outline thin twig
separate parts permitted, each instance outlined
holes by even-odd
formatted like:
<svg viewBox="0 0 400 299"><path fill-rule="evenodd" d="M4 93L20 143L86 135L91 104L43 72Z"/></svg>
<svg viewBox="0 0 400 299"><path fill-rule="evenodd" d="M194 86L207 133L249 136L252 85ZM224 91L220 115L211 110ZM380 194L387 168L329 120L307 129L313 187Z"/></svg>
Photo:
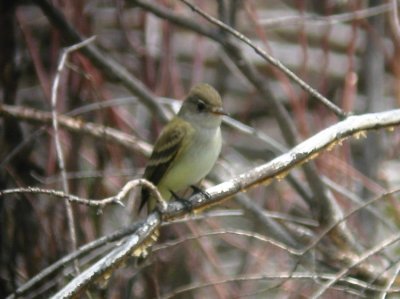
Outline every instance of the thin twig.
<svg viewBox="0 0 400 299"><path fill-rule="evenodd" d="M79 258L101 247L113 242L117 242L133 233L142 225L141 221L132 223L127 227L119 230L108 235L99 238L78 248L77 251L71 253L63 257L37 274L22 285L5 299L15 299L23 296L32 290L36 286L42 282L47 278L51 276L53 277L60 271L66 268L74 259ZM167 223L163 223L163 225L167 225L185 222L189 220L197 221L198 220L204 220L205 218L214 217L243 216L243 211L223 210L218 210L216 211L212 211L197 215L192 215L187 218L174 220ZM161 249L162 245L158 246L154 246L154 252Z"/></svg>
<svg viewBox="0 0 400 299"><path fill-rule="evenodd" d="M194 234L190 236L186 236L177 240L172 241L156 246L154 251L166 249L170 247L179 245L182 243L206 237L224 235L234 235L238 236L251 238L259 241L264 242L279 248L293 255L301 255L302 251L288 246L282 243L264 235L248 231L237 229L233 230L229 229L220 229L222 230L217 230L209 232L203 232L200 234Z"/></svg>
<svg viewBox="0 0 400 299"><path fill-rule="evenodd" d="M251 188L259 184L264 184L276 177L282 177L293 168L314 158L325 149L339 144L341 140L353 135L359 135L368 130L373 130L381 128L390 128L400 124L400 110L394 110L387 112L376 113L357 116L352 116L343 121L324 130L298 145L287 153L236 177L206 190L209 196L202 194L193 195L189 199L194 211L203 209L219 203L237 193ZM80 275L76 277L55 295L54 298L71 298L79 292L84 290L94 281L103 275L120 266L128 257L133 252L146 245L146 241L159 229L162 220L167 221L182 217L188 214L187 208L180 202L171 202L162 214L157 211L150 214L143 223L125 243L117 247L98 262L91 266ZM371 276L371 272L365 274Z"/></svg>
<svg viewBox="0 0 400 299"><path fill-rule="evenodd" d="M113 242L118 241L134 232L141 224L141 222L135 222L128 227L117 231L109 235L100 238L93 241L82 246L76 251L70 253L51 265L44 269L22 285L9 296L5 299L14 299L19 298L30 292L32 288L39 284L49 277L54 277L55 274L65 268L72 261L106 244Z"/></svg>
<svg viewBox="0 0 400 299"><path fill-rule="evenodd" d="M319 298L332 286L337 282L341 280L350 270L363 262L367 259L393 244L400 241L400 234L396 234L391 236L364 253L351 264L347 267L335 275L333 279L330 280L314 293L310 298L315 299Z"/></svg>
<svg viewBox="0 0 400 299"><path fill-rule="evenodd" d="M176 24L192 30L200 34L207 32L208 36L223 46L224 50L232 61L243 74L253 85L263 98L268 99L271 110L277 121L287 144L294 147L298 142L297 132L295 124L291 121L291 117L285 107L270 94L267 83L257 70L244 57L240 48L222 35L214 35L211 30L207 30L197 22L173 13L169 10L163 9L158 5L151 4L149 1L137 0L132 1L139 6L151 12ZM305 197L310 208L315 216L322 224L333 223L341 217L341 212L335 200L330 192L324 186L313 164L306 164L303 168L308 183L313 193L313 197ZM334 240L340 240L348 245L356 248L355 239L344 225L337 232L337 236Z"/></svg>
<svg viewBox="0 0 400 299"><path fill-rule="evenodd" d="M260 20L260 24L261 24L267 27L266 29L272 29L278 26L280 27L301 24L309 24L314 26L333 25L339 23L347 22L356 20L360 20L382 14L387 12L391 10L391 6L390 2L385 4L379 5L371 7L364 9L356 10L352 12L326 16L312 15L303 15L285 16L281 17L264 19Z"/></svg>
<svg viewBox="0 0 400 299"><path fill-rule="evenodd" d="M382 198L389 197L394 194L399 192L400 190L398 189L392 191L371 199L363 203L359 206L353 209L344 216L338 222L333 224L329 227L325 228L315 240L309 245L307 247L303 252L304 255L306 253L313 248L330 232L338 225L343 222L347 220L353 215L361 210L382 199Z"/></svg>
<svg viewBox="0 0 400 299"><path fill-rule="evenodd" d="M396 265L395 270L392 274L387 284L382 292L380 299L386 299L387 295L388 295L389 291L392 287L398 277L398 276L400 272L400 261L399 261L394 265Z"/></svg>
<svg viewBox="0 0 400 299"><path fill-rule="evenodd" d="M57 96L58 90L61 74L65 66L68 56L73 52L81 48L86 46L90 43L94 41L95 37L92 37L88 39L67 48L65 50L61 57L60 61L58 65L57 72L53 82L51 94L51 102L52 124L54 132L54 138L55 142L58 166L60 170L62 179L62 184L64 192L68 194L69 190L65 167L64 157L61 145L58 127L57 106ZM76 233L75 228L75 222L72 207L69 201L67 199L65 202L67 215L69 234L70 235L72 251L76 251L77 247ZM79 269L77 261L76 260L75 267L75 271L78 275Z"/></svg>
<svg viewBox="0 0 400 299"><path fill-rule="evenodd" d="M158 229L161 223L160 215L157 210L149 215L146 219L123 244L119 244L109 253L98 261L93 265L86 269L83 273L76 277L52 297L52 299L61 299L72 298L87 288L89 284L103 277L108 278L112 270L122 266L125 260L129 257L139 248L144 247L148 247L147 242L154 234Z"/></svg>
<svg viewBox="0 0 400 299"><path fill-rule="evenodd" d="M231 34L238 39L242 41L249 46L258 54L267 61L278 68L283 72L307 92L317 99L328 108L337 115L341 119L345 119L348 115L344 111L330 101L316 90L309 85L301 79L278 60L270 55L265 51L259 47L255 45L251 40L241 33L230 26L215 18L205 12L190 2L186 0L180 0L184 3L194 11L212 23L223 29Z"/></svg>
<svg viewBox="0 0 400 299"><path fill-rule="evenodd" d="M387 128L391 130L396 126L400 125L400 109L385 112L366 114L358 116L352 116L343 121L323 130L296 146L288 152L235 178L218 185L218 187L208 189L209 195L219 195L208 201L204 201L204 197L200 196L193 196L193 207L201 209L215 202L219 202L221 198L232 195L240 191L246 190L255 185L268 183L270 179L276 178L283 179L293 167L297 167L304 163L316 158L325 149L330 150L335 146L342 143L343 140L353 135L357 138L365 136L366 131L381 128ZM173 208L171 204L168 207Z"/></svg>
<svg viewBox="0 0 400 299"><path fill-rule="evenodd" d="M177 289L168 294L161 297L162 299L166 299L173 298L183 293L196 290L197 289L209 287L220 284L235 283L242 281L263 280L285 280L289 278L299 279L306 280L315 280L313 279L329 280L334 278L334 275L330 274L318 274L307 272L297 272L295 273L287 273L267 274L251 275L239 276L221 280L217 281L207 282L201 283L195 283L184 286ZM341 278L340 281L345 282L355 287L368 289L372 291L379 291L383 289L371 286L364 282L364 281L352 278ZM390 289L391 293L400 291L398 288Z"/></svg>
<svg viewBox="0 0 400 299"><path fill-rule="evenodd" d="M146 156L150 154L152 149L151 145L143 141L132 135L124 133L118 130L105 126L90 122L85 122L80 119L76 119L65 115L58 115L57 117L58 125L70 131L82 134L86 134L96 138L108 141L108 140L121 145L127 148L138 152ZM47 124L51 124L52 120L52 116L51 113L26 107L0 104L0 115L16 118L34 123Z"/></svg>
<svg viewBox="0 0 400 299"><path fill-rule="evenodd" d="M97 46L91 44L82 49L82 53L90 59L93 64L103 71L103 74L112 80L118 80L126 88L133 93L138 96L138 98L148 109L154 113L163 121L167 121L168 117L162 107L154 98L146 87L128 71L126 67L118 63L108 55L103 54ZM83 39L75 29L66 19L61 12L48 1L46 0L34 0L33 2L38 5L54 27L61 31L63 37L67 42L75 44L81 42Z"/></svg>
<svg viewBox="0 0 400 299"><path fill-rule="evenodd" d="M43 194L67 200L72 203L72 202L83 204L88 206L102 208L107 205L112 204L118 204L124 206L122 201L127 195L131 190L137 187L143 187L148 188L157 201L161 206L165 208L167 204L166 204L156 186L149 181L144 179L135 179L126 183L116 195L109 197L101 199L90 199L84 198L61 191L52 189L47 189L36 187L18 188L12 189L8 189L0 191L0 197L8 195L25 193L38 194Z"/></svg>
<svg viewBox="0 0 400 299"><path fill-rule="evenodd" d="M346 188L339 184L333 181L327 177L323 177L323 180L326 186L327 186L331 189L340 194L344 197L349 199L351 203L352 202L358 205L362 205L365 203L365 199L352 192ZM385 226L390 230L393 232L397 230L397 229L394 224L387 219L387 215L386 215L379 209L375 209L374 207L370 206L366 206L366 210L370 212L372 217L373 216L377 219ZM383 190L380 192L384 192Z"/></svg>

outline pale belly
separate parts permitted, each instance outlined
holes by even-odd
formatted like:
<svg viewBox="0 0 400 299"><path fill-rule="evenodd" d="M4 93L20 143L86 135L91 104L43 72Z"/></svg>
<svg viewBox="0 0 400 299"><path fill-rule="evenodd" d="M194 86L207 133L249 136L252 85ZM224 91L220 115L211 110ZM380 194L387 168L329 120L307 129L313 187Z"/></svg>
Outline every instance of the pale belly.
<svg viewBox="0 0 400 299"><path fill-rule="evenodd" d="M164 198L168 199L172 196L169 191L178 192L183 190L197 183L209 173L213 167L220 153L221 147L221 135L219 129L214 136L205 140L198 140L182 158L178 165L169 170L168 174L164 180L158 185L159 190L164 197ZM214 150L206 150L212 148Z"/></svg>

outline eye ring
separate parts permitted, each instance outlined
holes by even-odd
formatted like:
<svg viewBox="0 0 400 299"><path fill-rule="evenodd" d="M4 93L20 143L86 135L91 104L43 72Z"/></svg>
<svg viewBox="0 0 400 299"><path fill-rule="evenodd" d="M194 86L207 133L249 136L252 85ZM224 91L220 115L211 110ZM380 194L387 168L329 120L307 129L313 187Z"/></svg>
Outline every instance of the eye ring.
<svg viewBox="0 0 400 299"><path fill-rule="evenodd" d="M205 102L199 99L198 100L196 104L197 109L199 112L203 112L205 111L207 106L206 106Z"/></svg>

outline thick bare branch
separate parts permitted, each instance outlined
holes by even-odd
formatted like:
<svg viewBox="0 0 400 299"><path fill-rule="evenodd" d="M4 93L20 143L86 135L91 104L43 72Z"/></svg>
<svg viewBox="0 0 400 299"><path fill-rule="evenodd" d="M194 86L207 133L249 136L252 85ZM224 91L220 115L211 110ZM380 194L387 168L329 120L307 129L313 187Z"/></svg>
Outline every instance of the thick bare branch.
<svg viewBox="0 0 400 299"><path fill-rule="evenodd" d="M330 149L336 145L340 145L343 140L353 135L358 138L364 136L366 131L387 128L391 131L394 126L400 125L400 110L394 110L386 112L367 114L360 116L352 116L343 121L324 130L303 142L287 153L278 157L267 163L259 166L228 181L207 189L208 196L201 194L196 194L189 199L193 210L200 210L222 202L237 193L248 189L260 184L267 184L274 178L282 179L291 169L315 158L325 149ZM150 214L146 220L130 238L127 242L116 248L105 257L82 273L56 294L54 298L70 298L86 288L93 282L104 274L110 275L113 270L118 266L133 252L145 244L144 242L156 231L161 224L161 217L165 222L184 216L188 213L186 206L179 202L172 202L161 215L157 212Z"/></svg>
<svg viewBox="0 0 400 299"><path fill-rule="evenodd" d="M294 146L298 141L298 135L296 127L287 110L276 98L271 95L268 89L268 84L252 64L250 64L244 56L240 48L224 35L220 35L221 38L213 39L221 45L228 56L241 72L254 86L263 98L269 101L271 110L278 123L286 142L290 146ZM324 185L314 165L312 163L304 165L303 169L309 185L313 193L313 196L305 198L315 217L324 225L334 223L341 218L341 212L332 194ZM195 23L191 20L182 21L182 17L177 17L171 12L167 12L152 5L144 4L142 0L134 0L136 4L154 13L158 16L184 27L189 23ZM357 250L356 242L346 226L342 225L336 232L337 236L336 240L340 241L342 246L352 247ZM194 24L187 28L191 29L202 35L203 30L198 30L199 26ZM236 32L236 30L224 24L224 27L227 27ZM247 40L254 48L255 46L251 41Z"/></svg>
<svg viewBox="0 0 400 299"><path fill-rule="evenodd" d="M71 298L83 291L92 283L98 279L102 278L107 280L114 270L122 265L125 260L139 248L148 241L161 224L160 216L158 212L155 212L150 214L140 227L121 245L118 246L109 253L70 282L62 289L52 297L54 299Z"/></svg>

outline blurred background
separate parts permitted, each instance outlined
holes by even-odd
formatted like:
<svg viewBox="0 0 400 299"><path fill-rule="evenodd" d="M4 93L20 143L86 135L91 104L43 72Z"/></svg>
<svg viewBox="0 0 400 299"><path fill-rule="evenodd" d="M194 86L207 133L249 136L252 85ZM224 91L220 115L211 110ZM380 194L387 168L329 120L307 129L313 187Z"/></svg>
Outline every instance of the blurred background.
<svg viewBox="0 0 400 299"><path fill-rule="evenodd" d="M83 38L97 36L92 45L144 89L169 117L176 111L191 86L198 82L208 82L222 94L225 109L237 123L228 119L222 126L224 142L220 160L203 184L205 188L232 178L287 151L299 142L338 122L338 117L242 41L237 40L187 7L183 2L163 0L145 1L44 0L20 1L4 0L0 5L0 103L47 112L51 112L51 90L64 47L77 43L75 32ZM368 132L365 138L352 138L318 156L308 170L296 169L287 177L258 186L206 211L204 216L167 225L161 229L161 237L149 259L138 268L132 260L114 272L106 286L95 285L81 298L308 298L327 278L350 265L345 255L355 256L387 239L398 229L400 209L396 194L360 210L345 221L349 238L343 243L328 235L301 258L289 248L300 250L310 244L330 221L399 186L399 130ZM242 33L258 46L280 61L302 79L346 112L360 114L396 109L400 102L400 33L395 8L396 1L372 0L291 0L285 1L237 0L193 1L193 4ZM85 198L99 199L116 194L128 180L141 177L151 147L166 120L152 104L112 70L104 66L82 49L71 54L60 76L56 111L79 121L107 126L135 137L145 145L146 150L135 150L115 141L62 127L59 132L64 158L69 193ZM0 197L0 298L6 297L35 275L73 250L65 202L47 196L30 194ZM34 186L62 190L63 186L51 123L43 119L34 121L0 111L0 189ZM123 207L114 205L99 209L72 203L77 247L125 227L146 215L137 213L136 194L131 194ZM351 269L341 281L324 293L323 298L359 298L372 296L370 286L377 282L380 287L387 281L379 279L397 277L399 244L384 247L365 262L366 271ZM34 288L29 288L22 298L48 298L74 276L73 266L69 264ZM107 244L103 249L91 252L79 261L83 270L116 244ZM333 212L322 205L314 183L322 187L337 206ZM269 243L270 238L281 243L281 247ZM293 129L290 135L284 125Z"/></svg>

